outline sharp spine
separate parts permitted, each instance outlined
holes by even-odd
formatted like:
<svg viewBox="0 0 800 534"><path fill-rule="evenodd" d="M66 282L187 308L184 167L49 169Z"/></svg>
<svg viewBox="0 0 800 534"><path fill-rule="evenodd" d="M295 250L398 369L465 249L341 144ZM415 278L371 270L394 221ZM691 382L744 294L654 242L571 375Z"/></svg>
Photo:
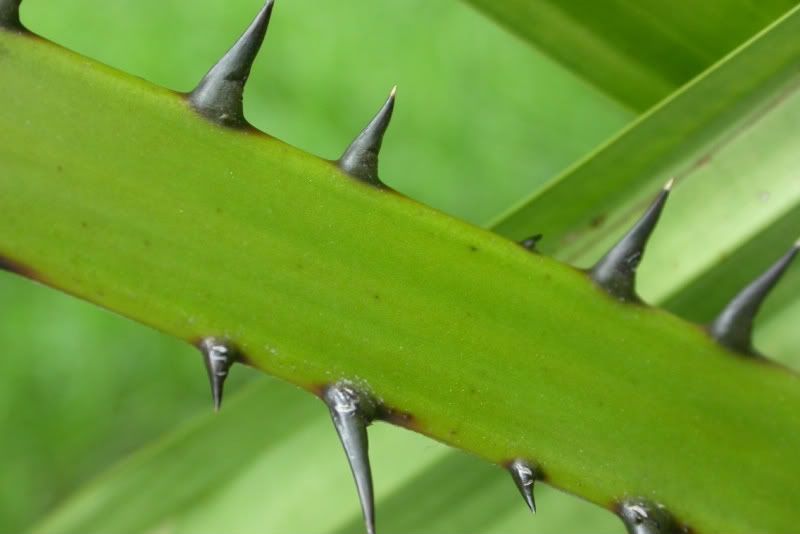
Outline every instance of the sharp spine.
<svg viewBox="0 0 800 534"><path fill-rule="evenodd" d="M536 514L536 506L534 496L534 484L537 477L536 469L523 460L517 459L509 465L508 469L515 484L520 494L532 513Z"/></svg>
<svg viewBox="0 0 800 534"><path fill-rule="evenodd" d="M788 268L800 249L800 241L794 243L791 249L754 281L737 294L710 325L709 330L712 336L722 345L734 351L753 356L759 356L752 344L753 323L759 309L763 302Z"/></svg>
<svg viewBox="0 0 800 534"><path fill-rule="evenodd" d="M207 372L211 389L212 396L215 411L219 411L222 402L224 383L227 378L231 366L239 359L237 349L226 340L214 337L206 337L201 341L199 345Z"/></svg>
<svg viewBox="0 0 800 534"><path fill-rule="evenodd" d="M262 9L247 29L226 54L211 68L198 85L188 96L192 105L200 114L217 123L234 127L243 127L248 125L243 113L243 92L253 64L265 36L275 0L267 0Z"/></svg>
<svg viewBox="0 0 800 534"><path fill-rule="evenodd" d="M520 246L533 253L539 253L537 246L539 242L543 238L543 234L536 234L518 242Z"/></svg>
<svg viewBox="0 0 800 534"><path fill-rule="evenodd" d="M19 8L22 0L0 0L0 28L10 29L17 31L24 30L19 18Z"/></svg>
<svg viewBox="0 0 800 534"><path fill-rule="evenodd" d="M647 242L655 227L674 183L673 179L670 179L645 213L633 227L612 249L591 268L589 272L592 279L607 292L619 300L629 302L641 302L635 290L635 274L644 252Z"/></svg>
<svg viewBox="0 0 800 534"><path fill-rule="evenodd" d="M367 427L375 416L375 403L367 396L359 392L351 385L347 383L338 383L327 388L324 393L323 398L330 411L333 423L345 451L357 489L368 534L374 534L375 530L374 498L372 478L368 452L368 442Z"/></svg>
<svg viewBox="0 0 800 534"><path fill-rule="evenodd" d="M389 97L376 115L349 146L337 163L340 168L353 177L376 186L385 187L378 175L378 157L384 135L389 125L395 104L396 86L391 91Z"/></svg>
<svg viewBox="0 0 800 534"><path fill-rule="evenodd" d="M664 506L641 499L630 499L621 503L618 507L618 514L625 525L628 534L683 534L687 532L685 528L678 524Z"/></svg>

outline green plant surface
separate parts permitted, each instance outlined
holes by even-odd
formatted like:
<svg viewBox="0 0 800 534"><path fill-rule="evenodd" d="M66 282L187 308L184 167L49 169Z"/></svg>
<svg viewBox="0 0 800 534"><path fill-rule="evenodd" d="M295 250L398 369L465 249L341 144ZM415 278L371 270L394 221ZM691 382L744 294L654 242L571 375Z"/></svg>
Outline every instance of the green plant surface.
<svg viewBox="0 0 800 534"><path fill-rule="evenodd" d="M693 228L702 228L702 239L695 232L671 233L667 239L655 239L640 270L641 293L648 301L668 300L674 276L691 281L734 250L742 240L756 235L800 207L800 184L795 177L799 162L795 132L800 108L796 10L636 121L623 132L497 220L495 227L499 233L518 239L530 233L532 228L548 229L540 249L561 259L584 266L599 257L642 211L653 191L671 176L677 176L679 186L661 223L669 226L671 220L693 221ZM663 263L671 266L670 277L650 275ZM783 247L794 240L790 233Z"/></svg>
<svg viewBox="0 0 800 534"><path fill-rule="evenodd" d="M379 525L382 532L447 532L473 530L484 532L549 532L580 531L580 525L592 525L592 532L619 531L616 519L573 501L559 501L561 513L552 513L551 494L537 488L540 514L532 521L518 501L506 475L458 452L445 453L441 446L424 445L417 448L396 431L377 426L372 435L378 494ZM112 471L92 488L79 493L38 528L42 532L98 532L116 530L122 524L126 530L151 530L169 523L179 532L197 532L200 525L215 525L209 530L235 525L238 532L299 528L301 513L287 513L295 504L295 494L285 494L276 480L285 478L275 471L296 461L291 451L276 457L270 444L282 443L284 438L274 433L266 446L263 469L251 474L227 469L220 484L198 483L194 488L192 506L184 506L186 494L175 496L171 489L143 491L148 481L169 466L194 466L194 458L186 462L184 444L168 438L157 446L158 454L140 453ZM769 227L753 236L738 225L722 225L729 233L704 245L709 257L719 258L696 278L687 269L675 273L671 262L645 262L649 272L639 280L647 287L650 280L664 280L666 300L655 302L693 320L706 322L711 319L734 293L753 278L796 237L800 216L796 207L783 216L779 213ZM800 343L795 325L798 311L795 296L800 288L800 272L790 271L759 316L757 346L767 354L797 369L800 364L793 349ZM730 212L723 215L704 209L691 216L670 216L680 203L692 201L678 188L648 250L648 255L662 243L693 233L695 228L710 228L734 216L758 218L758 212L740 211L734 198L725 205ZM353 492L329 491L325 485L324 523L316 523L308 516L302 529L317 532L355 531L361 523ZM210 458L220 449L231 449L243 438L229 429L221 432L215 416L209 414L192 431L191 446L202 448L208 434L225 435L224 443L205 447ZM304 440L303 449L313 459L337 445L327 426L327 415L321 406L304 420L307 425L319 425L320 435ZM716 180L763 200L763 189L744 176L717 174L703 180ZM109 502L129 502L134 509L147 512L133 515L134 519L108 515ZM340 469L314 475L334 484L348 478L344 462L339 462ZM246 411L255 419L258 408L250 402L228 403L224 411ZM619 232L602 224L591 237L604 239ZM270 426L293 431L296 421L284 425L278 413ZM623 202L615 211L625 218L636 208ZM738 163L725 159L726 152L715 159L724 170ZM350 509L349 519L340 527L341 508ZM247 504L254 494L270 506ZM255 386L264 389L264 396L275 386L272 382ZM424 494L431 507L419 507L419 496ZM728 61L717 69L733 69L737 63ZM646 137L649 133L646 122L638 126ZM729 255L731 243L736 243L735 254ZM305 402L298 393L292 403ZM308 461L318 469L322 460ZM291 526L280 522L291 516ZM414 457L414 462L397 461ZM772 155L762 152L768 162ZM270 400L258 405L274 405ZM787 190L773 185L775 191ZM198 503L199 494L206 497Z"/></svg>
<svg viewBox="0 0 800 534"><path fill-rule="evenodd" d="M299 390L267 378L237 394L218 416L204 415L153 446L143 450L84 489L78 497L38 526L34 532L144 532L167 528L172 532L324 532L357 532L363 527L344 461L327 466L326 458L338 444L322 405ZM532 527L549 531L576 531L581 524L591 524L593 532L618 532L618 521L603 510L573 498L563 513L551 513L557 494L552 490L537 490L537 499L544 510L533 520L519 502L506 474L478 459L400 429L381 424L371 427L371 445L378 481L380 532L530 532ZM253 425L252 421L263 419L264 406L287 406L270 414L269 424ZM237 454L218 462L219 450L237 450ZM174 492L170 479L181 479L181 491ZM303 451L303 463L296 462L298 449ZM309 501L314 503L314 514L307 513ZM198 465L209 465L209 470L197 470ZM115 514L106 513L111 509L121 510ZM235 444L245 442L241 450Z"/></svg>
<svg viewBox="0 0 800 534"><path fill-rule="evenodd" d="M240 532L255 532L300 529L322 533L358 531L362 520L356 506L354 492L339 491L326 485L348 480L344 461L328 468L320 457L336 446L322 405L303 416L303 425L319 428L319 435L302 437L303 463L315 470L313 476L322 486L321 521L319 515L307 516L292 508L308 502L294 493L286 493L281 482L288 476L279 471L297 463L297 451L287 446L277 453L274 447L296 433L300 418L293 411L273 413L263 432L270 432L256 470L248 463L233 469L225 465L214 482L178 473L184 491L177 495L169 484L155 489L150 481L166 471L184 468L190 475L198 464L213 464L219 450L238 450L237 445L253 432L250 425L235 427L218 421L221 416L207 414L178 433L184 440L168 437L146 451L140 452L73 497L36 529L40 532L150 531L170 525L174 532L212 532L224 527ZM540 512L533 520L514 494L507 475L457 451L447 452L441 446L380 424L371 431L373 462L377 476L379 527L385 533L482 531L486 532L578 532L590 525L592 532L619 532L621 527L613 516L579 501L558 496L544 487L536 488ZM765 234L707 275L715 282L682 290L681 309L721 307L727 297L762 268L763 258L769 257L780 242ZM796 345L796 311L789 305L786 320L770 311L795 295L800 279L796 270L785 278L758 322L759 346L794 367L800 365L792 348ZM222 415L248 421L259 419L263 406L288 405L314 402L297 391L289 403L281 397L284 386L272 381L252 386L264 397L255 403L250 392L228 400ZM659 236L690 229L675 223L659 231ZM127 503L133 514L107 514L120 503ZM350 519L340 528L341 509L350 509ZM186 451L205 451L201 460ZM789 222L776 226L779 234L784 231ZM250 459L251 450L243 450L244 457Z"/></svg>
<svg viewBox="0 0 800 534"><path fill-rule="evenodd" d="M795 0L774 0L755 2L744 0L715 0L701 2L666 2L655 0L632 2L622 0L563 2L548 0L467 0L474 6L546 52L632 109L643 111L666 97L679 87L795 6Z"/></svg>
<svg viewBox="0 0 800 534"><path fill-rule="evenodd" d="M3 237L2 250L14 250L17 262L35 265L40 279L59 272L58 285L187 339L210 333L232 335L257 366L311 389L339 377L359 377L390 405L420 415L404 424L497 462L522 454L540 461L551 482L604 505L630 492L651 494L695 527L747 532L758 517L758 528L781 530L791 523L792 442L768 443L784 426L796 424L797 378L781 369L734 358L681 321L657 311L621 305L602 295L581 274L396 196L353 183L329 165L262 135L225 132L193 116L176 97L25 38L5 35L3 41L11 73L21 52L41 70L12 78L4 97L43 102L41 89L55 77L68 98L58 110L37 107L24 125L6 120L22 147L34 151L37 143L52 145L48 130L75 144L100 147L101 161L55 151L34 161L17 153L11 160L11 174L23 167L30 180L11 184L17 203L4 210L10 237ZM744 451L783 460L782 469L760 469L750 477L756 487L771 494L756 502L733 488L747 462ZM79 197L62 190L56 214L51 206L32 220L19 206L37 206L35 199L55 195L59 163ZM121 125L117 119L128 111L118 92L137 94L137 116ZM570 376L572 384L538 380L536 390L525 390L532 376ZM614 420L624 413L630 427L608 434L603 414ZM738 439L743 449L719 452L713 436ZM93 129L84 129L73 117L82 110L96 119ZM670 467L644 461L668 450L674 462ZM655 338L668 340L643 358L639 349ZM180 198L178 205L156 207L152 198ZM175 169L169 156L175 149L188 157ZM442 320L420 324L420 309ZM725 377L709 390L703 376ZM675 386L697 394L673 399ZM712 482L696 465L713 466ZM451 386L446 392L436 385L443 375ZM184 265L203 265L187 278ZM769 406L774 416L767 422L759 416ZM12 231L24 220L25 239ZM702 489L710 482L718 492L708 496ZM693 430L698 424L709 432L699 437ZM221 275L235 264L237 277ZM602 415L595 409L598 397L606 408ZM503 370L490 363L502 354ZM54 225L54 220L75 221L75 225ZM212 150L225 140L226 153ZM603 392L597 397L581 381ZM451 318L472 312L457 324ZM108 190L124 193L111 200ZM770 397L783 395L777 407ZM534 288L537 299L524 298ZM675 470L686 476L678 483Z"/></svg>
<svg viewBox="0 0 800 534"><path fill-rule="evenodd" d="M390 135L393 150L382 157L382 174L388 183L413 198L465 220L482 224L537 187L636 117L595 87L586 84L546 56L529 48L456 0L385 2L369 0L293 0L276 3L275 15L282 22L273 25L247 86L244 112L256 127L307 151L335 159L375 111L393 85L398 84L400 113L394 118ZM168 88L188 92L245 27L262 2L255 0L189 2L185 0L24 0L22 17L35 32L72 50ZM301 43L297 35L314 35L314 47ZM427 61L433 53L448 61ZM500 140L488 149L487 138ZM492 76L472 76L476 72L491 72ZM358 18L372 22L353 26Z"/></svg>
<svg viewBox="0 0 800 534"><path fill-rule="evenodd" d="M245 105L249 120L276 135L313 152L335 157L368 118L393 83L399 84L399 107L386 142L392 147L382 157L382 175L395 187L461 218L483 222L625 124L631 115L611 100L456 1L404 0L403 4L357 0L279 0L268 39L248 83ZM4 457L3 480L10 483L0 485L0 531L16 532L121 455L127 454L197 411L208 411L207 384L194 349L182 343L1 273L0 298L9 311L0 328L4 345L9 348L0 382L5 411L0 418L0 456ZM35 32L117 68L174 89L188 90L220 55L257 10L261 1L81 0L25 0L22 19ZM252 370L237 367L225 390L233 394L242 379L260 375ZM474 70L493 73L464 86L464 79ZM427 61L432 49L449 60L438 65ZM299 43L298 35L314 35L315 46ZM486 151L486 135L504 142ZM338 467L343 458L331 453L328 462ZM69 387L54 387L63 378L69 378ZM357 20L371 20L369 25L354 25Z"/></svg>
<svg viewBox="0 0 800 534"><path fill-rule="evenodd" d="M224 469L214 484L202 479L194 486L182 475L184 493L176 495L169 485L154 489L148 480L178 465L191 472L198 463L211 462L218 450L235 450L247 428L239 432L218 423L218 417L208 413L201 424L192 425L192 436L181 442L169 437L156 447L157 453L141 452L77 495L38 528L38 532L69 532L142 531L170 525L178 532L214 531L226 525L240 532L298 528L316 532L357 531L361 521L353 492L333 491L323 484L322 522L291 511L299 500L294 493L285 493L280 482L286 477L279 470L297 462L293 446L277 454L272 449L295 431L299 420L291 411L285 423L282 412L270 416L271 439L265 441L261 468L252 473L249 463L240 470ZM373 461L377 475L379 522L381 532L448 532L472 530L484 532L553 532L580 531L580 525L592 525L592 532L618 532L620 528L613 517L575 501L550 502L556 496L537 488L540 514L532 520L517 500L506 474L456 452L448 453L426 441L409 441L408 436L378 425L372 432ZM708 320L739 287L750 281L783 246L799 222L796 215L775 224L690 285L680 279L671 279L678 297L667 304L700 320ZM795 296L800 285L798 270L789 273L758 319L758 344L768 355L796 368L800 364L792 347L797 345ZM319 434L303 439L304 461L314 470L325 464L319 457L337 444L328 427L326 411L320 406L303 417L304 425L318 428ZM262 406L279 404L268 396L277 383L258 384L266 398L261 402L244 401L228 402L223 413L246 411L245 420L257 419ZM660 227L654 241L690 231L695 221L671 220ZM339 470L315 471L314 477L332 485L349 478L343 461ZM109 515L106 511L122 501L140 512L129 515ZM201 462L185 448L205 450L209 458ZM654 276L668 277L671 267L662 263ZM342 508L350 510L350 519L339 529ZM298 393L290 403L313 402ZM424 495L429 506L419 506L419 495ZM222 444L206 437L212 435L222 440Z"/></svg>

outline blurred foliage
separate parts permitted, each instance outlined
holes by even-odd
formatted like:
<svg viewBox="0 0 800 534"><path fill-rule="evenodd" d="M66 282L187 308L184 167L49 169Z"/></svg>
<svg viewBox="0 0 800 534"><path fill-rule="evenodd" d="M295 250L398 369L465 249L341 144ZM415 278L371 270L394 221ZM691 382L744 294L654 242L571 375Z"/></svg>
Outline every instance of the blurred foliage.
<svg viewBox="0 0 800 534"><path fill-rule="evenodd" d="M399 85L398 107L382 158L384 180L412 197L474 222L486 221L605 138L632 118L627 110L457 2L286 0L278 3L265 47L254 69L246 97L246 114L256 126L297 146L326 157L336 157L376 109L393 83ZM0 329L6 352L0 390L0 447L4 483L0 488L0 532L16 532L29 525L67 494L117 460L198 412L210 410L206 379L195 349L74 299L0 272L0 297L7 312ZM259 5L259 0L221 2L214 0L25 0L21 17L32 30L62 45L136 75L177 90L189 90L246 25ZM226 387L229 395L257 373L238 367ZM337 455L335 463L347 477L345 465Z"/></svg>
<svg viewBox="0 0 800 534"><path fill-rule="evenodd" d="M558 1L548 0L466 0L551 55L634 110L644 111L664 98L796 5L796 0L705 0L701 2L666 2L662 0L607 0L600 2L589 0Z"/></svg>

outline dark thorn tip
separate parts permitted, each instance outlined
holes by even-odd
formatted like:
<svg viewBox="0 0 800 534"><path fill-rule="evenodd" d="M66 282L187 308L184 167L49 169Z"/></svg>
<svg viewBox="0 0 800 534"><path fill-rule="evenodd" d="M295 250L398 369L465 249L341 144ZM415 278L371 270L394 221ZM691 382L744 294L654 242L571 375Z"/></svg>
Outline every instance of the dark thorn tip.
<svg viewBox="0 0 800 534"><path fill-rule="evenodd" d="M249 126L243 115L243 99L244 87L250 73L252 66L265 37L274 3L274 0L267 0L249 27L229 50L208 72L188 97L192 105L200 114L217 123L233 127L244 127Z"/></svg>
<svg viewBox="0 0 800 534"><path fill-rule="evenodd" d="M536 514L536 507L534 495L534 484L538 477L537 469L525 461L520 459L515 459L507 467L518 490L523 499L532 513Z"/></svg>
<svg viewBox="0 0 800 534"><path fill-rule="evenodd" d="M533 253L539 253L537 246L543 237L543 234L536 234L523 240L519 241L519 245L529 251Z"/></svg>
<svg viewBox="0 0 800 534"><path fill-rule="evenodd" d="M619 300L627 302L641 302L635 291L635 274L644 253L648 241L658 221L664 206L674 183L674 179L670 179L665 185L645 213L620 241L589 270L590 276L600 287Z"/></svg>
<svg viewBox="0 0 800 534"><path fill-rule="evenodd" d="M231 366L239 360L239 353L237 348L231 343L223 338L213 337L206 337L198 341L197 345L202 354L210 385L215 412L220 410L223 396L224 383L227 378Z"/></svg>
<svg viewBox="0 0 800 534"><path fill-rule="evenodd" d="M391 119L395 103L396 85L391 91L387 99L381 108L371 121L361 132L345 151L341 158L337 161L337 165L345 172L357 179L376 186L383 187L378 175L378 166L379 154L383 138Z"/></svg>
<svg viewBox="0 0 800 534"><path fill-rule="evenodd" d="M627 499L614 506L616 513L622 520L629 534L684 534L688 532L686 528L679 524L664 506L641 499Z"/></svg>
<svg viewBox="0 0 800 534"><path fill-rule="evenodd" d="M351 384L341 382L330 386L325 390L323 398L329 409L333 423L346 454L356 486L368 534L374 534L375 528L374 495L371 469L369 460L367 427L374 417L376 404L371 397L360 392Z"/></svg>
<svg viewBox="0 0 800 534"><path fill-rule="evenodd" d="M788 251L761 275L737 294L709 326L709 332L716 341L727 348L740 353L752 356L757 356L752 341L753 323L761 305L789 267L800 249L800 239Z"/></svg>
<svg viewBox="0 0 800 534"><path fill-rule="evenodd" d="M0 28L3 28L18 31L23 29L19 16L19 8L22 0L0 0Z"/></svg>

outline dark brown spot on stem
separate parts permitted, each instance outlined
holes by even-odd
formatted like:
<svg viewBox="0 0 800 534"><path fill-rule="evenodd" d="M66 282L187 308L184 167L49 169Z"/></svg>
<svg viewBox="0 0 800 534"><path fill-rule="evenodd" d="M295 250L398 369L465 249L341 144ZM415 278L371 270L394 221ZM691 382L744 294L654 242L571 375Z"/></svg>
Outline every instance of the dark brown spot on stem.
<svg viewBox="0 0 800 534"><path fill-rule="evenodd" d="M376 418L397 426L399 426L413 430L417 428L418 423L414 415L408 412L385 406L379 406Z"/></svg>
<svg viewBox="0 0 800 534"><path fill-rule="evenodd" d="M592 219L589 224L591 228L597 228L601 226L606 220L607 216L606 214L600 214Z"/></svg>
<svg viewBox="0 0 800 534"><path fill-rule="evenodd" d="M2 270L22 276L34 280L40 279L34 269L10 258L0 255L0 270Z"/></svg>
<svg viewBox="0 0 800 534"><path fill-rule="evenodd" d="M318 383L316 384L310 384L305 388L313 394L321 399L324 399L324 395L326 390L328 389L329 385L328 383Z"/></svg>

